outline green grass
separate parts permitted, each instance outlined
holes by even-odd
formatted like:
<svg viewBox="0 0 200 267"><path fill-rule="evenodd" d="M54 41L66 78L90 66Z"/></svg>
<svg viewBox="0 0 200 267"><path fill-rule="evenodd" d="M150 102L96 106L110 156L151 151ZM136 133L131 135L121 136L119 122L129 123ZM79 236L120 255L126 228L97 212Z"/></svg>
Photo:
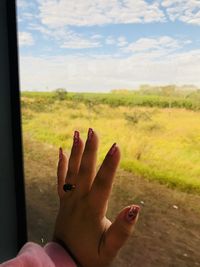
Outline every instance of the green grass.
<svg viewBox="0 0 200 267"><path fill-rule="evenodd" d="M23 131L29 134L32 138L52 145L56 147L63 146L68 152L71 146L73 133L76 129L80 131L82 137L86 139L87 129L92 126L98 133L100 137L99 162L101 162L112 143L116 141L120 147L122 153L121 168L142 176L150 180L156 180L171 187L190 192L200 193L200 113L185 109L175 108L171 109L154 107L144 107L128 105L119 105L118 100L124 101L118 96L113 96L116 94L76 94L68 93L66 100L62 101L57 100L54 93L23 93L22 98L22 107ZM99 99L95 102L91 99ZM127 94L124 98L128 99ZM114 101L115 105L110 103ZM112 100L116 97L117 100Z"/></svg>
<svg viewBox="0 0 200 267"><path fill-rule="evenodd" d="M154 94L150 95L142 93L139 91L134 91L127 93L123 93L119 91L118 93L74 93L70 92L65 95L66 100L71 100L77 102L82 102L91 107L98 104L107 104L112 107L124 106L128 106L132 107L136 106L143 107L149 107L168 108L169 106L173 108L183 108L191 110L200 110L200 92L195 96L191 94L187 96L180 94L181 95L167 96L158 94ZM23 92L22 95L23 97L34 98L36 97L39 102L48 103L52 103L57 99L58 101L59 95L55 92Z"/></svg>

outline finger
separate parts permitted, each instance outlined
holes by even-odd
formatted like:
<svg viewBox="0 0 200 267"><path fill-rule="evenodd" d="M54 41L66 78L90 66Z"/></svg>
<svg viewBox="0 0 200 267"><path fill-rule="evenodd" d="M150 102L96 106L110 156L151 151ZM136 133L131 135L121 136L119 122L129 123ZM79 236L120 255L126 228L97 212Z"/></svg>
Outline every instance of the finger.
<svg viewBox="0 0 200 267"><path fill-rule="evenodd" d="M90 128L89 127L88 134L88 135L80 166L78 178L78 183L79 189L80 190L76 191L82 195L87 194L90 189L96 173L96 162L97 158L98 142L98 137L96 133Z"/></svg>
<svg viewBox="0 0 200 267"><path fill-rule="evenodd" d="M63 152L62 148L59 148L59 158L57 170L57 188L58 194L60 198L64 195L63 186L65 182L65 178L67 173L68 164L68 160L66 155Z"/></svg>
<svg viewBox="0 0 200 267"><path fill-rule="evenodd" d="M81 159L83 151L84 146L83 142L80 137L80 135L78 131L75 131L74 134L73 143L70 156L69 159L68 169L65 181L67 183L77 184L77 178L79 170Z"/></svg>
<svg viewBox="0 0 200 267"><path fill-rule="evenodd" d="M108 152L96 176L91 190L90 195L91 204L94 203L95 207L95 209L99 211L102 216L104 216L106 212L108 199L112 189L112 186L114 178L120 159L120 151L118 146L114 143Z"/></svg>
<svg viewBox="0 0 200 267"><path fill-rule="evenodd" d="M104 238L104 242L102 246L102 252L101 252L104 257L110 258L115 257L119 250L124 244L126 240L130 237L134 229L134 227L137 221L140 208L140 207L136 205L132 205L123 209L112 224L110 226L106 232Z"/></svg>

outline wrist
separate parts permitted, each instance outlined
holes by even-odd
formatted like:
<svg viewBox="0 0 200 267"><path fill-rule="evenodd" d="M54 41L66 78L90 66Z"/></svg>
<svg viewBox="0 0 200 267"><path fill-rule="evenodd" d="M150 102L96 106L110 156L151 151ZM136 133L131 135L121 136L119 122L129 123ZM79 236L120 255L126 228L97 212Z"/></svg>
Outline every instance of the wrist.
<svg viewBox="0 0 200 267"><path fill-rule="evenodd" d="M69 255L75 263L76 263L77 267L83 267L78 261L74 255L71 251L70 249L63 240L60 239L55 236L53 236L52 241L60 245Z"/></svg>

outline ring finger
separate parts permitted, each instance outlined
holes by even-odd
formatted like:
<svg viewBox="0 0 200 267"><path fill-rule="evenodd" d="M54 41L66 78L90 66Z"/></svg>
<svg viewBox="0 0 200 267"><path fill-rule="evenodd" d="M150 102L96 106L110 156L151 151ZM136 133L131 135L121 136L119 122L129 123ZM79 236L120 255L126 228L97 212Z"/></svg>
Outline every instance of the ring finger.
<svg viewBox="0 0 200 267"><path fill-rule="evenodd" d="M80 135L78 131L75 131L74 133L72 149L71 148L71 153L69 158L68 169L65 181L65 183L76 184L77 180L77 176L79 171L80 164L83 152L84 144L80 137Z"/></svg>

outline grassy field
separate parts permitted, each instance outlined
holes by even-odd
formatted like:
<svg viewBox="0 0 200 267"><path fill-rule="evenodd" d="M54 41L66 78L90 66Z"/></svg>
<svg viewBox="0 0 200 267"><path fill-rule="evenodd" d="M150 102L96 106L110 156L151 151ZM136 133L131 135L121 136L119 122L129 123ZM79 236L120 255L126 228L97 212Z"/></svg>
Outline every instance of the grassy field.
<svg viewBox="0 0 200 267"><path fill-rule="evenodd" d="M32 139L52 145L57 148L61 146L68 152L71 145L74 130L79 130L83 138L85 138L89 127L94 128L100 136L99 163L113 142L116 141L120 147L122 152L121 168L151 180L156 180L169 186L175 188L185 191L200 194L200 115L196 108L187 109L183 109L185 103L189 101L188 107L197 107L197 102L182 98L172 98L160 96L140 96L133 93L127 94L67 94L67 97L62 100L55 93L23 93L21 97L22 108L23 128L24 133L29 135ZM180 103L176 105L172 103Z"/></svg>
<svg viewBox="0 0 200 267"><path fill-rule="evenodd" d="M123 207L134 203L141 206L141 210L138 222L133 235L130 238L117 257L112 266L117 267L189 267L200 266L199 250L200 244L200 234L199 230L200 214L200 196L172 189L160 184L155 181L150 181L126 171L118 169L114 182L113 189L109 201L107 216L112 221ZM39 244L43 245L52 240L52 235L59 204L56 192L56 167L58 158L57 151L57 147L33 139L27 131L23 137L24 145L24 160L25 172L28 231L29 241L33 241Z"/></svg>

